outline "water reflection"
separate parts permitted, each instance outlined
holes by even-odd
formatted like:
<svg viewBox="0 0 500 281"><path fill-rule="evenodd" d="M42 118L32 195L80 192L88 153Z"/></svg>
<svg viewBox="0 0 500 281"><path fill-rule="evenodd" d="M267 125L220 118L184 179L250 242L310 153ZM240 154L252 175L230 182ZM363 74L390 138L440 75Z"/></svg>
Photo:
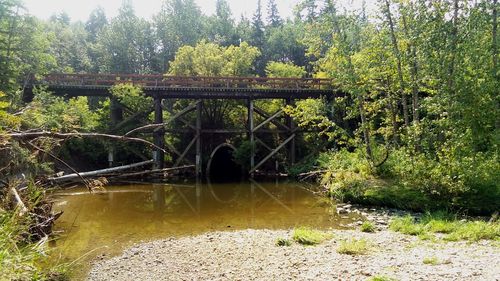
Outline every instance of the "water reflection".
<svg viewBox="0 0 500 281"><path fill-rule="evenodd" d="M101 253L116 254L126 246L136 242L172 236L189 235L218 230L227 230L252 228L257 229L287 229L299 225L307 225L318 228L329 228L352 222L356 218L350 217L339 217L335 211L335 207L324 198L316 196L297 183L252 183L194 184L165 184L114 186L107 187L105 192L90 194L83 188L53 193L56 211L63 209L64 213L55 226L57 230L62 232L56 242L55 255L72 261L90 251L89 259Z"/></svg>

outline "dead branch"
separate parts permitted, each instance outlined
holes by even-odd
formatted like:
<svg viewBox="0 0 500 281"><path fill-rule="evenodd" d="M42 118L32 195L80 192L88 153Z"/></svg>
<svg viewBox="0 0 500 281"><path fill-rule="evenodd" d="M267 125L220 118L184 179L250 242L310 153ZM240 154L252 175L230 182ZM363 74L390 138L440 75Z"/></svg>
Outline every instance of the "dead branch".
<svg viewBox="0 0 500 281"><path fill-rule="evenodd" d="M30 211L28 209L26 206L23 202L16 189L15 186L12 186L9 191L14 199L14 200L19 211L19 216L22 216Z"/></svg>
<svg viewBox="0 0 500 281"><path fill-rule="evenodd" d="M145 144L149 146L167 153L167 151L152 143L143 139L116 135L97 133L61 133L45 131L41 131L37 132L31 132L9 133L5 134L5 135L14 139L19 139L24 140L37 138L42 137L46 137L60 139L64 139L76 137L99 138L110 139L125 142L136 142Z"/></svg>

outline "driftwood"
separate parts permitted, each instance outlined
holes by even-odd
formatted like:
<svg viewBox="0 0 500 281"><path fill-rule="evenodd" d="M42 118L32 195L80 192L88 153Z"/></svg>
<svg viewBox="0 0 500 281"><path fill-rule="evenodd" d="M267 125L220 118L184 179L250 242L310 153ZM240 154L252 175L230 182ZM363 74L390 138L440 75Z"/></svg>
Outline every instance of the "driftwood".
<svg viewBox="0 0 500 281"><path fill-rule="evenodd" d="M117 167L104 169L76 174L77 173L73 174L66 175L59 177L54 177L47 179L50 181L58 182L63 181L72 180L76 178L81 178L93 176L97 176L109 173L117 172L127 170L133 168L139 167L154 163L154 160L149 160L147 161L141 162L133 164Z"/></svg>
<svg viewBox="0 0 500 281"><path fill-rule="evenodd" d="M112 178L116 178L133 177L151 174L163 173L181 170L193 168L196 167L193 165L189 165L185 166L177 167L161 169L149 170L138 172L129 173L117 175L112 177Z"/></svg>
<svg viewBox="0 0 500 281"><path fill-rule="evenodd" d="M9 133L5 135L7 136L16 139L24 140L37 138L40 137L47 137L59 139L65 139L75 137L100 138L116 140L126 142L135 142L142 143L149 146L167 153L167 151L152 143L146 140L140 138L136 138L123 136L106 134L96 133L61 133L45 131L40 131L36 132L31 132Z"/></svg>
<svg viewBox="0 0 500 281"><path fill-rule="evenodd" d="M17 189L13 186L12 186L9 191L14 199L16 206L16 207L19 211L19 216L22 216L30 211L28 209L26 206L23 202L17 191Z"/></svg>
<svg viewBox="0 0 500 281"><path fill-rule="evenodd" d="M315 170L317 171L313 171L299 174L298 177L302 179L300 180L305 180L311 177L318 175L323 174L327 172L326 170Z"/></svg>

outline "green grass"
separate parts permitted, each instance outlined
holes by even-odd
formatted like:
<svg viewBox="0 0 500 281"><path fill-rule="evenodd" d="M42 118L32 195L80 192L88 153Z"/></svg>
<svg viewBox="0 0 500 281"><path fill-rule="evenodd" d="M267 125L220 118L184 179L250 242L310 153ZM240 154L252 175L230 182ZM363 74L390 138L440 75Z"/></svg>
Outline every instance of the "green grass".
<svg viewBox="0 0 500 281"><path fill-rule="evenodd" d="M372 277L368 279L366 280L368 281L396 281L396 279L382 275L377 275Z"/></svg>
<svg viewBox="0 0 500 281"><path fill-rule="evenodd" d="M298 243L304 245L314 245L319 244L326 240L331 238L333 236L332 235L324 232L305 227L300 227L295 229L294 230L292 238L292 239Z"/></svg>
<svg viewBox="0 0 500 281"><path fill-rule="evenodd" d="M434 238L432 234L438 233L445 234L443 239L449 241L468 240L466 241L495 240L500 239L500 222L470 221L459 221L454 216L441 212L430 214L425 215L419 222L410 216L397 218L391 221L390 226L391 230L405 234L418 236L425 240Z"/></svg>
<svg viewBox="0 0 500 281"><path fill-rule="evenodd" d="M291 240L284 238L281 237L277 238L275 245L278 246L291 246L292 242Z"/></svg>
<svg viewBox="0 0 500 281"><path fill-rule="evenodd" d="M337 252L341 254L356 255L363 255L368 253L369 249L369 244L367 240L363 239L353 239L349 240L345 240L341 241L339 247L337 248Z"/></svg>
<svg viewBox="0 0 500 281"><path fill-rule="evenodd" d="M423 259L423 263L429 265L439 265L440 263L439 259L436 257L427 257Z"/></svg>
<svg viewBox="0 0 500 281"><path fill-rule="evenodd" d="M360 229L363 233L364 232L370 233L375 232L375 227L372 222L368 221L364 221L361 226Z"/></svg>

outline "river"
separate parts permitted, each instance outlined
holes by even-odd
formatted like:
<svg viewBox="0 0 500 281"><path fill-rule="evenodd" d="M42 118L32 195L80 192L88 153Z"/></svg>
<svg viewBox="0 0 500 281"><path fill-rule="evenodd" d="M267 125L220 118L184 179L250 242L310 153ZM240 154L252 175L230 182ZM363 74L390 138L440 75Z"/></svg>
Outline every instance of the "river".
<svg viewBox="0 0 500 281"><path fill-rule="evenodd" d="M327 198L315 195L311 190L318 186L293 182L279 182L260 182L209 184L159 184L108 186L103 191L90 193L83 187L53 192L51 196L54 201L54 210L64 212L55 225L56 238L51 242L51 254L54 261L72 263L77 276L83 276L93 260L118 254L125 248L139 242L169 237L175 237L198 234L213 231L226 231L246 229L288 229L300 226L308 226L321 229L340 228L359 219L356 215L340 216L335 212L335 204Z"/></svg>

